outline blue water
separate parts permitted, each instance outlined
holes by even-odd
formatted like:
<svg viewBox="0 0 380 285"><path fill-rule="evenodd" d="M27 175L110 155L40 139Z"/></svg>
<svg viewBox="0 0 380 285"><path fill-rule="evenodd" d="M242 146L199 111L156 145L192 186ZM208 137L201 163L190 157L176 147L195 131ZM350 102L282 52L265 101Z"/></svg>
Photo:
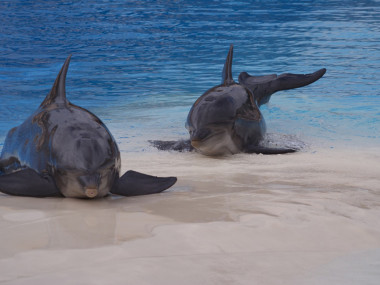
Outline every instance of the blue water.
<svg viewBox="0 0 380 285"><path fill-rule="evenodd" d="M192 103L206 90L220 82L223 65L230 43L235 44L233 71L235 81L242 70L257 75L288 72L297 73L309 73L323 67L327 68L327 73L322 79L307 87L276 93L269 104L262 108L270 133L293 134L308 142L330 146L346 144L380 145L380 1L148 1L0 1L0 142L10 128L17 125L36 109L49 91L61 66L68 55L73 54L67 80L67 96L70 101L95 113L106 123L118 141L125 144L123 151L146 149L148 139L173 139L186 137L185 120Z"/></svg>

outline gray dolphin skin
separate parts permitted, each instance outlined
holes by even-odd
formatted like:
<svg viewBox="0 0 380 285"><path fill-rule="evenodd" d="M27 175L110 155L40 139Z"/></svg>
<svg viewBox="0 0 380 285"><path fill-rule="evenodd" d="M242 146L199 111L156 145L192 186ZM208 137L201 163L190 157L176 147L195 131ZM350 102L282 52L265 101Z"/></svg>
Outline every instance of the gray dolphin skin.
<svg viewBox="0 0 380 285"><path fill-rule="evenodd" d="M272 94L278 91L306 86L321 78L325 74L326 69L321 69L311 74L292 74L288 73L279 75L252 76L243 71L239 76L239 84L233 80L232 71L233 45L231 45L226 60L222 74L222 83L210 89L197 99L190 111L185 125L190 135L190 141L156 141L150 142L157 148L163 150L171 149L181 151L195 149L203 154L211 156L234 154L242 152L251 153L274 154L281 154L297 151L290 148L269 148L260 144L266 132L266 124L259 107L268 102Z"/></svg>
<svg viewBox="0 0 380 285"><path fill-rule="evenodd" d="M100 198L112 193L117 195L130 196L158 193L172 186L176 181L176 177L168 177L160 178L132 171L128 171L120 177L121 159L118 147L113 137L107 128L98 117L86 110L71 103L66 99L65 86L65 80L71 56L69 56L60 71L50 92L36 111L19 126L12 129L7 134L0 158L0 191L10 195L41 197L60 196L78 198Z"/></svg>

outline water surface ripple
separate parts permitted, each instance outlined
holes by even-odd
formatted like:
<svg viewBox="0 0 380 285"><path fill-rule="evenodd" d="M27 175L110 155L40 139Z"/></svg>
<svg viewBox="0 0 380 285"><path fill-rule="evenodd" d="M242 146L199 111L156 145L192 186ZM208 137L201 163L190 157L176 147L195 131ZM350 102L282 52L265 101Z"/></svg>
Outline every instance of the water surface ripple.
<svg viewBox="0 0 380 285"><path fill-rule="evenodd" d="M323 79L308 87L274 94L269 105L263 107L263 111L270 132L293 134L313 143L323 143L332 146L342 143L378 145L380 141L380 1L338 1L222 1L108 1L14 1L0 1L0 136L1 142L10 128L20 123L35 110L48 92L64 60L69 54L73 55L67 81L67 95L70 100L96 113L109 127L118 141L130 143L131 150L141 150L141 142L151 139L186 137L184 122L194 100L209 88L219 83L224 60L230 44L235 46L233 72L235 81L242 70L257 75L283 72L308 73L325 66L328 70Z"/></svg>

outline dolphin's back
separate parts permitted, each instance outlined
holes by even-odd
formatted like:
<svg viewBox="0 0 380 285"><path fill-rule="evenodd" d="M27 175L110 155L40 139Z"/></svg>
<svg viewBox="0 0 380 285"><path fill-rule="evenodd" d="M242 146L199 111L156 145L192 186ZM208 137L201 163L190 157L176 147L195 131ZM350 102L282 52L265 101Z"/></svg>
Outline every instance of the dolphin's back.
<svg viewBox="0 0 380 285"><path fill-rule="evenodd" d="M59 161L60 165L69 166L73 164L80 168L87 169L86 161L94 166L103 164L102 158L112 156L116 159L120 156L116 143L108 130L101 120L91 113L84 109L71 104L69 106L64 105L53 108L40 108L35 113L19 126L9 131L5 141L1 156L2 160L12 156L17 157L22 165L33 169L40 173L44 171L49 172L49 166L55 165Z"/></svg>
<svg viewBox="0 0 380 285"><path fill-rule="evenodd" d="M120 161L120 154L116 143L113 137L107 128L99 118L86 110L76 106L72 105L67 108L52 113L50 120L56 124L55 127L50 126L51 132L50 144L51 154L51 163L56 164L58 160L61 167L68 168L75 165L76 168L89 170L93 166L99 166L107 164L107 162L116 160ZM70 120L64 119L70 116ZM65 141L64 145L61 141Z"/></svg>

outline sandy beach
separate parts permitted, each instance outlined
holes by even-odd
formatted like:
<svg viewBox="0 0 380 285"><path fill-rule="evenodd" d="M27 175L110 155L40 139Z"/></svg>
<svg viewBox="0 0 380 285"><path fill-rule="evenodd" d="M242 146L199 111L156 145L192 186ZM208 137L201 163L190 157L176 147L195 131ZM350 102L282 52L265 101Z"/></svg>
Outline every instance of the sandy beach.
<svg viewBox="0 0 380 285"><path fill-rule="evenodd" d="M128 198L112 196L99 200L84 200L57 198L30 198L14 197L0 194L0 230L2 234L0 246L0 284L260 284L377 284L380 277L380 188L380 149L333 148L329 149L306 150L295 154L270 156L241 154L223 158L210 158L194 153L171 153L152 150L138 153L122 152L122 167L156 175L178 175L178 183L168 191L155 195Z"/></svg>
<svg viewBox="0 0 380 285"><path fill-rule="evenodd" d="M179 181L171 188L160 194L135 197L110 196L96 200L15 197L0 193L0 285L67 285L379 285L380 279L380 1L303 1L120 1L48 1L0 0L0 50L0 149L9 130L25 121L43 102L66 58L72 55L65 88L68 101L95 114L109 128L122 154L122 174L129 169L157 176L177 176ZM150 146L147 140L174 140L190 138L185 124L190 108L204 92L221 83L225 60L231 43L234 47L232 76L236 83L242 71L258 77L256 82L286 73L306 75L326 67L327 72L320 80L308 86L276 93L260 109L268 125L264 145L303 148L299 152L283 155L240 154L215 159L195 153L162 152ZM45 113L22 135L21 146L46 137L46 131L27 137L41 121L51 117ZM75 121L72 116L60 117L65 125Z"/></svg>

